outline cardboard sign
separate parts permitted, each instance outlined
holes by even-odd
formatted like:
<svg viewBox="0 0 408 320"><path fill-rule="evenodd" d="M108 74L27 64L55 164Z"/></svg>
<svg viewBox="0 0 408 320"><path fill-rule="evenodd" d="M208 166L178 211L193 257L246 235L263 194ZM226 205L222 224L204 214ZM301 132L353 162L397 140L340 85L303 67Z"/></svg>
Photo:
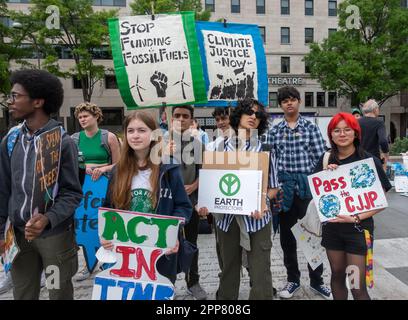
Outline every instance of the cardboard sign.
<svg viewBox="0 0 408 320"><path fill-rule="evenodd" d="M256 210L261 212L262 171L256 170L225 170L201 169L199 183L198 207L207 207L210 212L228 214L249 215ZM204 193L199 191L204 189Z"/></svg>
<svg viewBox="0 0 408 320"><path fill-rule="evenodd" d="M108 186L108 179L104 174L97 181L92 181L91 175L87 174L86 173L82 189L83 193L83 198L78 208L76 209L74 217L76 238L77 244L83 247L84 254L86 265L89 271L92 272L97 264L97 260L95 255L100 246L98 231L98 209L104 204Z"/></svg>
<svg viewBox="0 0 408 320"><path fill-rule="evenodd" d="M309 185L319 214L319 217L322 222L330 220L340 214L345 215L352 215L377 209L386 208L388 204L372 158L370 158L339 166L336 170L332 171L324 170L318 173L308 176Z"/></svg>
<svg viewBox="0 0 408 320"><path fill-rule="evenodd" d="M184 222L184 218L131 212L104 208L100 208L98 223L99 234L103 239L111 241L114 245L113 251L116 255L116 264L96 275L92 296L92 300L170 300L174 298L174 286L168 278L157 272L156 265L157 261L169 249L175 247L178 235L179 224Z"/></svg>
<svg viewBox="0 0 408 320"><path fill-rule="evenodd" d="M13 225L11 224L9 219L7 219L5 229L5 247L3 257L3 261L4 269L6 273L10 271L13 262L20 251L15 238L15 234L14 232Z"/></svg>
<svg viewBox="0 0 408 320"><path fill-rule="evenodd" d="M36 158L35 163L35 172L33 180L33 189L31 203L31 214L40 213L45 213L52 206L58 191L58 181L60 161L61 151L61 146L62 134L61 127L56 127L53 129L43 133L36 138L35 139Z"/></svg>
<svg viewBox="0 0 408 320"><path fill-rule="evenodd" d="M215 22L206 22L198 21L196 24L197 35L200 48L201 59L203 64L206 89L208 102L205 106L236 106L237 100L241 100L247 98L252 98L256 99L265 105L268 105L268 99L267 66L263 44L258 25L229 23L225 26L223 23Z"/></svg>
<svg viewBox="0 0 408 320"><path fill-rule="evenodd" d="M261 211L266 210L266 197L268 184L269 164L269 152L250 152L246 151L224 152L205 151L203 154L203 162L202 169L221 170L253 170L262 172L261 179L262 179L261 190ZM199 199L200 197L200 193L207 192L208 189L199 188ZM257 199L253 199L254 204L256 204ZM200 175L200 181L203 176ZM247 184L246 180L243 184Z"/></svg>
<svg viewBox="0 0 408 320"><path fill-rule="evenodd" d="M198 103L206 103L206 99L203 74L195 30L194 12L182 12L173 14L156 15L154 20L149 16L129 16L109 19L109 28L115 71L118 85L122 98L128 109L135 109L139 107L159 107L163 105L174 105Z"/></svg>
<svg viewBox="0 0 408 320"><path fill-rule="evenodd" d="M323 263L326 252L325 248L321 246L321 237L317 237L317 236L309 232L302 226L301 222L297 222L291 229L294 236L296 238L297 244L304 254L306 259L310 265L313 270L314 270Z"/></svg>

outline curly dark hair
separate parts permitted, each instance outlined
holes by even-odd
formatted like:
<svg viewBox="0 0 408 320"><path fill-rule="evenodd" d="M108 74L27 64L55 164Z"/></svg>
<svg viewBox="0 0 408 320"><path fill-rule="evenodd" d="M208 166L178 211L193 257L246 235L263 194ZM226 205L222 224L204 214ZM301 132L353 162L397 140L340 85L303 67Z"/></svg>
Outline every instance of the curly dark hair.
<svg viewBox="0 0 408 320"><path fill-rule="evenodd" d="M54 75L44 70L30 69L25 69L13 72L10 77L10 81L12 85L17 84L21 85L27 92L31 99L44 99L43 110L49 115L58 112L62 105L64 96L63 87L61 81Z"/></svg>
<svg viewBox="0 0 408 320"><path fill-rule="evenodd" d="M239 100L236 108L233 108L230 117L230 124L233 129L237 132L242 115L246 113L247 111L251 110L254 105L258 105L258 111L261 112L260 123L258 127L258 136L260 136L267 130L268 126L268 115L266 109L264 105L258 101L254 99L247 98L243 100Z"/></svg>

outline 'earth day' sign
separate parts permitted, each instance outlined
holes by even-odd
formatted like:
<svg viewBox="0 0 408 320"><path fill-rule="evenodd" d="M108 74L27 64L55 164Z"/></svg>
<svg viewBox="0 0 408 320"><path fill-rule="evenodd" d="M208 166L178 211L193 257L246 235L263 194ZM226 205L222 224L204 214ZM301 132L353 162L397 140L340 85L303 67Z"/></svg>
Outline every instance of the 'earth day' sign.
<svg viewBox="0 0 408 320"><path fill-rule="evenodd" d="M170 300L174 298L174 286L170 280L158 272L156 265L157 261L163 256L168 249L175 247L178 236L179 224L184 222L184 218L141 213L103 208L99 208L98 226L99 234L103 239L111 241L114 245L113 251L116 255L116 264L96 275L92 296L92 300Z"/></svg>
<svg viewBox="0 0 408 320"><path fill-rule="evenodd" d="M159 107L163 105L175 105L199 103L207 102L205 91L204 81L195 28L194 12L179 12L181 13L155 15L154 21L150 15L142 16L128 16L109 19L109 30L115 70L118 86L123 100L129 109L135 109L139 107Z"/></svg>

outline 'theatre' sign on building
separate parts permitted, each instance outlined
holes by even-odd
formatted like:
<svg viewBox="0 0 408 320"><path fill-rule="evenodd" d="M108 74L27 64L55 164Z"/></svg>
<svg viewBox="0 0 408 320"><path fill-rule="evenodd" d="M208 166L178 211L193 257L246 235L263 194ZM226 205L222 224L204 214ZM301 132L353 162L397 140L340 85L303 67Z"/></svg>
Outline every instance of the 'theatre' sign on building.
<svg viewBox="0 0 408 320"><path fill-rule="evenodd" d="M388 204L372 158L367 159L340 166L336 170L332 171L324 170L318 173L308 176L309 185L319 214L319 217L322 222L330 220L340 214L345 215L352 215L376 209L386 208Z"/></svg>
<svg viewBox="0 0 408 320"><path fill-rule="evenodd" d="M168 249L175 247L180 223L184 222L183 218L123 211L104 208L99 208L98 232L102 238L113 242L116 255L116 263L108 269L103 271L96 276L92 296L92 300L171 300L174 296L174 286L168 278L160 274L157 269L157 262Z"/></svg>

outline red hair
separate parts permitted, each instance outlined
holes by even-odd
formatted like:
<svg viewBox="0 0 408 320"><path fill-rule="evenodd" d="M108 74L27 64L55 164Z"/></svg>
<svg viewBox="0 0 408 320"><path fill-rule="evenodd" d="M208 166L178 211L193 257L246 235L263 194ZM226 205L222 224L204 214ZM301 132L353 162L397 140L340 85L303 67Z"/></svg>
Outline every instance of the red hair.
<svg viewBox="0 0 408 320"><path fill-rule="evenodd" d="M331 134L332 132L336 127L340 121L344 120L350 128L352 128L356 133L357 138L361 141L361 128L357 119L351 114L350 113L340 112L333 116L333 117L329 123L327 130L327 133L330 141L332 144L332 139Z"/></svg>

